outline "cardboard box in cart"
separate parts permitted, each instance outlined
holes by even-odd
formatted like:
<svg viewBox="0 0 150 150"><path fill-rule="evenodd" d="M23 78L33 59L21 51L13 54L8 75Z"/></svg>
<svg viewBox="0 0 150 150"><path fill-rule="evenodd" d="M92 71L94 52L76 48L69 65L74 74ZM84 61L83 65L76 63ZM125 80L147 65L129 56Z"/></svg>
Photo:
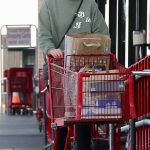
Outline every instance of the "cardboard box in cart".
<svg viewBox="0 0 150 150"><path fill-rule="evenodd" d="M106 54L110 53L111 41L110 37L106 35L102 34L69 34L65 36L65 56L67 55L71 55L75 54L80 55L87 54L85 55L92 54ZM66 62L66 66L71 66L69 65L75 66L79 66L84 67L85 63L87 62L92 65L94 63L93 59L101 59L99 62L100 65L103 65L103 63L108 70L109 59L111 58L107 57L98 57L100 58L92 57L92 55L89 61L89 57L75 57L77 58L72 57L68 57Z"/></svg>
<svg viewBox="0 0 150 150"><path fill-rule="evenodd" d="M87 34L79 33L77 34L69 34L65 36L65 53L66 55L75 54L102 54L110 52L111 42L111 40L109 36L102 34Z"/></svg>

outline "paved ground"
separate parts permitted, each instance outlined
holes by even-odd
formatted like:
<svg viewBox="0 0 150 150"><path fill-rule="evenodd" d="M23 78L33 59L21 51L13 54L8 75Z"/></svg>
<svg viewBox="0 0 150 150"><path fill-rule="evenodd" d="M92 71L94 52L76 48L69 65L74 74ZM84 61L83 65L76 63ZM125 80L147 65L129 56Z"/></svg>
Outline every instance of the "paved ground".
<svg viewBox="0 0 150 150"><path fill-rule="evenodd" d="M12 150L42 150L44 146L44 137L43 133L40 133L38 129L38 124L34 115L32 116L17 116L0 115L0 150L3 148L15 148Z"/></svg>
<svg viewBox="0 0 150 150"><path fill-rule="evenodd" d="M38 123L35 117L35 116L17 116L0 115L0 150L44 150L44 137L43 133L40 133L38 129ZM94 150L109 150L108 141L100 141L102 140L95 142ZM124 146L120 148L122 149L120 150L125 150ZM5 148L12 148L10 149L3 149Z"/></svg>

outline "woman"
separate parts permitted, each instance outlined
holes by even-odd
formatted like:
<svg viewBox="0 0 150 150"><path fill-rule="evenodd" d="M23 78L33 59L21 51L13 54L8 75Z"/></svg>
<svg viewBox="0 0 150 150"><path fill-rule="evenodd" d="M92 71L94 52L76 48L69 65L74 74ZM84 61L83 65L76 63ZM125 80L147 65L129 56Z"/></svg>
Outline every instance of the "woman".
<svg viewBox="0 0 150 150"><path fill-rule="evenodd" d="M108 35L109 35L109 31L104 19L101 13L98 8L97 3L93 0L44 0L41 8L39 14L39 38L40 48L42 49L44 57L45 58L47 54L51 54L54 58L59 57L63 57L64 43L64 38L65 34L80 33L102 33ZM90 150L90 131L87 125L76 124L77 138L77 144L78 150ZM67 131L66 127L63 127L60 129L59 140L58 150L63 150Z"/></svg>

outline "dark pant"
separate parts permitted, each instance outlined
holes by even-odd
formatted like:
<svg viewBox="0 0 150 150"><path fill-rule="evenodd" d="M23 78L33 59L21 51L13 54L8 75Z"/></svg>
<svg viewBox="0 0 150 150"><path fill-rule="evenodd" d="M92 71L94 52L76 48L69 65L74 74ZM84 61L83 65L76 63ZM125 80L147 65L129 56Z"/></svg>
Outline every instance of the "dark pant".
<svg viewBox="0 0 150 150"><path fill-rule="evenodd" d="M84 125L78 124L76 126L77 145L77 150L90 150L90 145L91 139L90 130L88 125ZM61 127L59 130L58 146L58 150L64 150L64 147L67 134L67 127Z"/></svg>
<svg viewBox="0 0 150 150"><path fill-rule="evenodd" d="M65 143L67 134L67 127L60 127L59 130L58 145L57 146L58 150L64 150Z"/></svg>
<svg viewBox="0 0 150 150"><path fill-rule="evenodd" d="M85 125L77 124L76 127L77 143L77 149L80 150L90 150L91 137L89 125Z"/></svg>

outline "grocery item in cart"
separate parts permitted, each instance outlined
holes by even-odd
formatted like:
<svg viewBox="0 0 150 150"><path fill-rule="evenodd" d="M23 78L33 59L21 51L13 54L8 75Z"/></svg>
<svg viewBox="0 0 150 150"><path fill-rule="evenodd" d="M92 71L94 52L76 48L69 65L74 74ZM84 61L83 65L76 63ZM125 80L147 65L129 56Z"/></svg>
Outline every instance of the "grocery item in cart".
<svg viewBox="0 0 150 150"><path fill-rule="evenodd" d="M75 34L69 34L65 36L65 55L76 54L99 54L110 53L111 41L110 37L108 35L100 34L90 34L84 33L86 34L81 33L77 33Z"/></svg>
<svg viewBox="0 0 150 150"><path fill-rule="evenodd" d="M83 72L86 72L90 70L86 70L92 68L95 70L100 70L98 71L104 70L108 71L110 66L110 55L94 55L90 54L92 55L76 56L77 55L66 56L65 59L65 67L73 71L78 72L83 70Z"/></svg>
<svg viewBox="0 0 150 150"><path fill-rule="evenodd" d="M96 72L89 77L83 77L83 83L82 90L83 95L82 106L82 117L85 118L90 116L88 115L95 117L96 114L97 116L97 118L105 118L105 115L107 115L107 118L113 118L117 117L118 118L121 113L121 93L124 92L125 88L124 85L124 81L120 80L119 74L119 70L115 69L113 70L109 70L109 73L105 72L107 71L102 71Z"/></svg>

